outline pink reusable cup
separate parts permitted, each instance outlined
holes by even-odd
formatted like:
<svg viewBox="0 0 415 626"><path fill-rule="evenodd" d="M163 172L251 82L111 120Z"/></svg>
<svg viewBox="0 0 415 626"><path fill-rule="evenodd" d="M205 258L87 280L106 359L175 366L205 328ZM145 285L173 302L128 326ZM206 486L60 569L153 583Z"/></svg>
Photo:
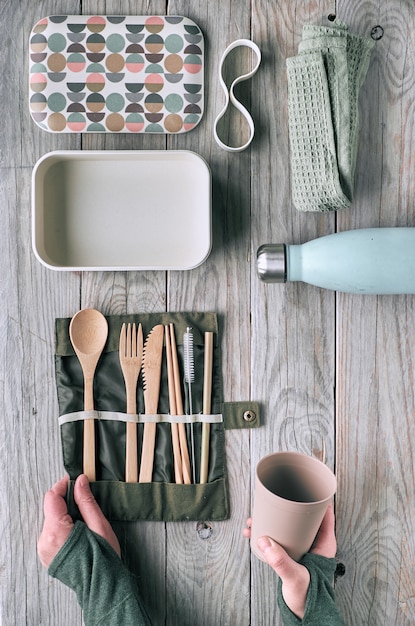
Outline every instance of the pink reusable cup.
<svg viewBox="0 0 415 626"><path fill-rule="evenodd" d="M264 457L259 462L256 469L251 535L251 550L260 559L264 561L264 557L257 545L258 537L268 536L283 546L290 556L297 561L311 548L328 506L336 491L337 482L334 474L325 464L313 457L296 452L277 452Z"/></svg>

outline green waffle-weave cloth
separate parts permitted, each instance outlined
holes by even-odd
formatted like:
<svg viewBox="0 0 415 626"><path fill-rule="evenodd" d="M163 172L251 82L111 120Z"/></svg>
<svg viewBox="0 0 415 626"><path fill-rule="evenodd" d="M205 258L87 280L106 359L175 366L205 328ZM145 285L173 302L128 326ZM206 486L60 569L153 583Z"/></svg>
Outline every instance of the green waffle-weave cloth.
<svg viewBox="0 0 415 626"><path fill-rule="evenodd" d="M358 111L359 93L367 72L374 40L351 34L347 26L336 20L331 26L305 25L297 56L287 59L289 129L291 157L292 197L295 207L301 211L325 212L348 207L352 204L359 128Z"/></svg>

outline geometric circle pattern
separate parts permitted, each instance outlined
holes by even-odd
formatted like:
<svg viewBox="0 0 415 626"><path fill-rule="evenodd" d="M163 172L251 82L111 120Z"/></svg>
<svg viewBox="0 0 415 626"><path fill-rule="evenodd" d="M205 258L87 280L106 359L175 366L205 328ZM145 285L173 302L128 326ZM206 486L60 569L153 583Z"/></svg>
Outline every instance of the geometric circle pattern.
<svg viewBox="0 0 415 626"><path fill-rule="evenodd" d="M82 133L93 132L140 133L182 133L191 130L201 121L204 104L204 39L200 29L191 19L180 16L59 16L44 17L32 29L29 45L29 105L32 118L42 129L52 132Z"/></svg>

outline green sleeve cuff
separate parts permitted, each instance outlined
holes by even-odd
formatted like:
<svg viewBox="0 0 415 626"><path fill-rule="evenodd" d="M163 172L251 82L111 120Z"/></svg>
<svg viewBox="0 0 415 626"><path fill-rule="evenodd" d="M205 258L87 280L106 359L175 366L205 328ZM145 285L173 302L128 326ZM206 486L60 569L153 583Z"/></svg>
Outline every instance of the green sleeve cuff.
<svg viewBox="0 0 415 626"><path fill-rule="evenodd" d="M60 581L73 590L76 594L78 602L84 613L85 626L120 626L149 626L150 624L130 574L116 553L106 540L90 530L83 522L76 522L72 532L67 541L58 553L49 568L49 574Z"/></svg>
<svg viewBox="0 0 415 626"><path fill-rule="evenodd" d="M310 585L308 591L304 616L302 620L297 617L289 608L286 604L282 595L282 584L280 579L278 585L278 602L284 626L295 626L299 625L308 626L345 626L345 623L336 605L333 584L334 574L337 564L336 559L323 557L315 554L308 553L301 559L300 564L304 565L310 571Z"/></svg>

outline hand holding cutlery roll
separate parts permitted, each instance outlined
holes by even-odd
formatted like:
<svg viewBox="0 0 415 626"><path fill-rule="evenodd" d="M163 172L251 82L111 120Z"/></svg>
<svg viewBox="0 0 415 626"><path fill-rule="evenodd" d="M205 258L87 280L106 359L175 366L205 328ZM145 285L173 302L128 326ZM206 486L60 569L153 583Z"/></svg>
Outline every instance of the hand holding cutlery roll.
<svg viewBox="0 0 415 626"><path fill-rule="evenodd" d="M72 345L81 365L84 378L84 411L94 411L93 381L97 364L107 340L108 332L108 326L106 318L98 311L94 309L88 308L79 311L71 320L69 328L69 333ZM83 471L91 482L96 480L95 453L95 425L93 419L85 419L84 424L83 461Z"/></svg>
<svg viewBox="0 0 415 626"><path fill-rule="evenodd" d="M203 414L210 414L211 410L212 377L213 359L213 332L205 332L204 372L203 401ZM202 428L201 458L200 477L200 483L203 484L207 482L208 474L210 434L210 423L203 423Z"/></svg>
<svg viewBox="0 0 415 626"><path fill-rule="evenodd" d="M144 393L145 415L156 415L158 408L160 386L164 330L164 326L161 323L152 329L146 339L143 352L143 379ZM141 461L140 467L139 482L151 482L152 480L156 435L156 423L152 422L145 422L144 427Z"/></svg>
<svg viewBox="0 0 415 626"><path fill-rule="evenodd" d="M125 382L126 392L126 408L127 414L136 414L137 410L137 398L136 400L138 378L141 369L143 352L143 340L142 325L138 324L138 332L135 323L126 325L124 322L121 328L119 346L119 353L120 363ZM138 482L137 438L137 424L134 422L127 422L126 427L126 471L125 478L126 482Z"/></svg>

